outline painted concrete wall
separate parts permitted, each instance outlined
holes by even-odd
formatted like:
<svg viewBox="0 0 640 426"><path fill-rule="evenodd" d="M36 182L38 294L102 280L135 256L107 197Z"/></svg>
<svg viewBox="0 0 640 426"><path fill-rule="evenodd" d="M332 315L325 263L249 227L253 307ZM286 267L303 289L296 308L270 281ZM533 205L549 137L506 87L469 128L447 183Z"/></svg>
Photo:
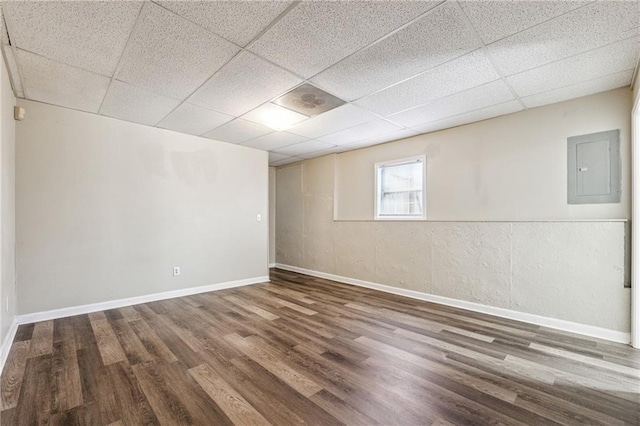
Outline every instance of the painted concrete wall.
<svg viewBox="0 0 640 426"><path fill-rule="evenodd" d="M273 167L269 167L269 237L269 264L275 263L275 259L276 219L276 169Z"/></svg>
<svg viewBox="0 0 640 426"><path fill-rule="evenodd" d="M630 144L632 93L627 87L608 92L516 113L481 122L342 154L337 157L337 220L371 220L374 216L374 163L425 154L427 158L427 218L433 220L507 220L630 219ZM621 129L622 181L622 202L617 204L567 205L567 137L613 129Z"/></svg>
<svg viewBox="0 0 640 426"><path fill-rule="evenodd" d="M256 214L268 216L268 169L266 152L28 101L19 101L27 109L27 119L17 125L16 180L19 314L23 314L268 275L268 220L256 221ZM173 266L181 267L180 277L172 277Z"/></svg>
<svg viewBox="0 0 640 426"><path fill-rule="evenodd" d="M451 183L450 215L438 214L438 221L395 222L364 220L333 220L334 203L339 211L348 197L352 206L370 202L352 192L344 180L346 170L352 167L354 180L360 179L357 171L364 167L373 182L373 161L392 160L397 153L409 157L434 148L429 135L352 152L319 158L277 169L276 259L278 263L381 284L625 332L630 331L630 289L625 287L625 263L628 255L625 251L627 221L615 219L628 217L629 159L629 89L602 94L597 104L617 111L624 117L612 116L610 122L601 121L598 130L621 128L623 135L625 173L623 183L625 205L592 206L571 214L573 220L554 216L566 210L566 138L555 140L563 149L544 148L548 159L543 168L558 180L564 196L546 200L548 211L536 207L535 217L551 221L531 221L527 210L510 202L500 206L487 202L481 220L459 221L474 215L475 203L464 204L456 191L468 192L464 182ZM476 164L476 170L484 170L482 186L501 185L504 179L518 179L522 188L534 188L539 174L529 175L502 163L519 156L522 164L543 158L529 142L535 140L547 143L543 137L549 130L567 126L569 135L596 131L595 126L582 128L564 123L569 111L591 111L594 98L583 99L587 106L580 105L580 100L540 108L565 113L554 119L544 111L520 113L524 120L547 117L539 126L529 126L526 131L528 144L519 147L511 137L500 141L501 128L515 128L518 114L440 132L436 135L439 153L447 152L448 168L442 177L450 179L458 170L462 174L473 158L490 164ZM476 138L476 145L487 144L497 152L495 158L480 153L491 148L478 146L472 149L462 135ZM438 181L437 167L433 166L430 179ZM373 191L373 186L362 184L361 192ZM562 174L554 156L562 156ZM505 220L520 211L522 218ZM417 147L413 152L408 149L412 139ZM456 144L473 151L466 155ZM486 174L492 168L501 170L493 175ZM616 100L628 109L617 108Z"/></svg>
<svg viewBox="0 0 640 426"><path fill-rule="evenodd" d="M15 100L4 61L0 60L2 63L0 81L0 241L1 245L0 268L0 344L3 342L8 333L16 315L15 258L15 124L13 117L13 108L15 104Z"/></svg>

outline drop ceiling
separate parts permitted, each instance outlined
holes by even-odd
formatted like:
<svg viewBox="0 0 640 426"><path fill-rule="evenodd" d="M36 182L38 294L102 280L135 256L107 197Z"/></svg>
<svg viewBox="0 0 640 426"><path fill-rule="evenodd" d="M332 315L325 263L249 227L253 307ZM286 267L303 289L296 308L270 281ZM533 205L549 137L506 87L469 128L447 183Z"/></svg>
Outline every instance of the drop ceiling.
<svg viewBox="0 0 640 426"><path fill-rule="evenodd" d="M18 97L269 151L270 165L281 165L334 152L341 152L430 132L630 85L640 52L640 1L345 1L180 1L2 2L3 23L2 42L15 93ZM284 131L276 131L255 121L256 110L302 84L311 84L347 102L343 105L304 121Z"/></svg>

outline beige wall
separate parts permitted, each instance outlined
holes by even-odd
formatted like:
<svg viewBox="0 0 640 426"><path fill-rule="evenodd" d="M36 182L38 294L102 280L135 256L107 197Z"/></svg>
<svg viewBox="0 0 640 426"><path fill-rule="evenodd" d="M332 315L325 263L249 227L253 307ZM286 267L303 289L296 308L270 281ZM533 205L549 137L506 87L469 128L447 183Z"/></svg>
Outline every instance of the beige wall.
<svg viewBox="0 0 640 426"><path fill-rule="evenodd" d="M28 101L19 101L27 109L27 119L17 125L16 179L17 195L17 232L19 292L18 313L24 314L268 275L268 221L256 221L256 214L268 216L268 169L266 152ZM172 277L173 266L181 266L181 277Z"/></svg>
<svg viewBox="0 0 640 426"><path fill-rule="evenodd" d="M631 91L627 88L617 90L512 114L469 125L419 136L392 143L345 153L338 156L336 177L337 191L337 220L372 220L374 213L374 163L424 154L427 158L427 217L431 220L507 220L630 219L630 130ZM567 205L567 137L613 129L621 129L622 181L622 203L616 204Z"/></svg>
<svg viewBox="0 0 640 426"><path fill-rule="evenodd" d="M636 69L636 73L633 87L633 91L634 105L640 98L640 69Z"/></svg>
<svg viewBox="0 0 640 426"><path fill-rule="evenodd" d="M0 234L1 244L0 275L1 279L0 288L0 344L4 341L14 320L16 309L15 264L15 124L13 117L13 108L15 104L15 100L4 61L2 61L0 81L0 209Z"/></svg>
<svg viewBox="0 0 640 426"><path fill-rule="evenodd" d="M278 263L425 293L624 332L630 330L630 289L625 287L627 221L629 206L629 119L630 98L628 89L549 106L380 146L311 160L277 169L276 259ZM566 205L566 136L612 129L622 129L624 203L619 205L587 206L573 210ZM333 220L334 197L342 218L368 219L372 210L373 180L373 162L424 153L430 156L430 185L426 196L446 204L446 208L431 204L434 221L398 222L363 220ZM515 200L508 200L492 189L494 185L510 191ZM476 191L470 187L474 173L467 171L472 166L478 179ZM537 200L541 206L516 191L517 186ZM523 122L521 139L516 138L519 119ZM443 194L448 183L451 189L448 198ZM541 171L531 166L531 162L540 163ZM570 124L568 116L584 125ZM593 120L582 121L583 114L588 114ZM555 177L557 188L545 173ZM597 117L597 108L608 121ZM556 194L545 199L541 192ZM355 183L346 182L348 172ZM476 147L470 145L467 138L473 138ZM362 186L358 195L355 190L358 183Z"/></svg>
<svg viewBox="0 0 640 426"><path fill-rule="evenodd" d="M269 263L270 265L275 263L275 244L276 232L275 228L276 220L276 169L273 167L269 167L269 237Z"/></svg>

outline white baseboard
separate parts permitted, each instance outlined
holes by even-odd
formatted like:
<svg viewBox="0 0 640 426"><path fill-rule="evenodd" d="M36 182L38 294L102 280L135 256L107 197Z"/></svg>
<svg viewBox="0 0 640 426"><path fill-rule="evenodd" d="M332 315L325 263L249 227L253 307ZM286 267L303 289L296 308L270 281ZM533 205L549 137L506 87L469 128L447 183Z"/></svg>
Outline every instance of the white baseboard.
<svg viewBox="0 0 640 426"><path fill-rule="evenodd" d="M10 329L4 340L0 349L0 375L1 375L8 356L9 352L17 331L19 324L15 318Z"/></svg>
<svg viewBox="0 0 640 426"><path fill-rule="evenodd" d="M426 301L492 315L574 333L621 343L629 343L631 336L629 332L622 332L558 319L491 306L410 290L390 286L331 274L277 263L276 267L281 269L353 285L377 290Z"/></svg>
<svg viewBox="0 0 640 426"><path fill-rule="evenodd" d="M276 267L276 263L269 263L268 267L271 268L272 268Z"/></svg>
<svg viewBox="0 0 640 426"><path fill-rule="evenodd" d="M21 315L16 317L17 324L24 324L78 315L133 305L202 293L267 282L270 280L268 276L258 277L221 283L209 285L176 290L134 297L77 306Z"/></svg>

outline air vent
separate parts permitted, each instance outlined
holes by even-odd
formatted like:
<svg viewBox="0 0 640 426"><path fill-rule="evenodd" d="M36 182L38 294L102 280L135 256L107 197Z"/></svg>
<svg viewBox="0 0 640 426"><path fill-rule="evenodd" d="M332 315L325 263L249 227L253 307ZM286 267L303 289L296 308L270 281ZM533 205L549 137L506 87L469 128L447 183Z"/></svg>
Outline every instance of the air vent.
<svg viewBox="0 0 640 426"><path fill-rule="evenodd" d="M310 84L306 83L301 85L273 101L273 103L307 116L313 117L345 104L344 101Z"/></svg>

